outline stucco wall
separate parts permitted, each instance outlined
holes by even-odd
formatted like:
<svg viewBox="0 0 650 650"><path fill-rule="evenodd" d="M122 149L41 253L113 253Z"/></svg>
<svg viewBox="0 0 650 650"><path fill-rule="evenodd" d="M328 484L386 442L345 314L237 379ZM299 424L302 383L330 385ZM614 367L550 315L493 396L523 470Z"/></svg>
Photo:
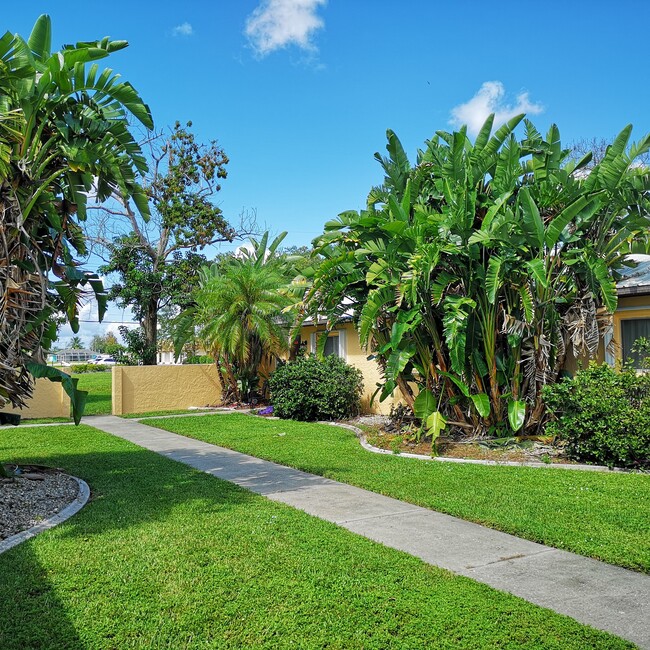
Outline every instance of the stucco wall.
<svg viewBox="0 0 650 650"><path fill-rule="evenodd" d="M394 396L380 403L377 395L371 407L370 400L377 387L376 383L381 381L381 374L376 361L366 359L371 353L361 348L358 335L352 323L344 323L335 328L345 332L345 345L346 349L345 362L360 369L363 375L364 391L362 399L362 409L364 413L372 413L389 414L392 405L397 401ZM300 329L301 340L306 343L308 351L309 349L311 334L317 331L322 332L325 328L321 326L307 326Z"/></svg>
<svg viewBox="0 0 650 650"><path fill-rule="evenodd" d="M112 414L119 415L164 410L184 409L193 406L202 406L219 404L221 397L221 391L216 368L212 365L187 365L171 366L114 366L112 370Z"/></svg>
<svg viewBox="0 0 650 650"><path fill-rule="evenodd" d="M64 392L61 382L53 382L47 379L42 378L36 380L33 396L27 403L25 408L21 409L5 408L1 409L2 412L19 414L24 419L70 417L71 410L69 396Z"/></svg>

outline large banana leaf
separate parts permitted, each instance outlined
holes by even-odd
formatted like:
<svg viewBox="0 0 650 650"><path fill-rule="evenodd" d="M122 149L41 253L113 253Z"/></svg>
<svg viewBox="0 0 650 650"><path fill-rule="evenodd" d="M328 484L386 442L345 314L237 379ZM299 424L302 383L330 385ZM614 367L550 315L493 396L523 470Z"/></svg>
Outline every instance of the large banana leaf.
<svg viewBox="0 0 650 650"><path fill-rule="evenodd" d="M490 415L491 408L490 405L490 400L488 395L484 393L480 393L478 394L473 394L470 396L473 403L477 411L481 417L486 418Z"/></svg>
<svg viewBox="0 0 650 650"><path fill-rule="evenodd" d="M451 368L457 375L462 376L465 374L465 368L466 360L465 356L466 336L469 315L471 311L476 305L475 301L470 298L454 296L447 296L443 303L444 310L443 321L443 331L451 362Z"/></svg>
<svg viewBox="0 0 650 650"><path fill-rule="evenodd" d="M523 187L520 191L518 198L523 212L523 227L530 243L534 243L538 250L543 248L545 241L545 236L544 225L540 215L539 210L527 187Z"/></svg>
<svg viewBox="0 0 650 650"><path fill-rule="evenodd" d="M519 400L509 400L508 405L508 417L511 428L513 432L519 431L525 423L526 402Z"/></svg>
<svg viewBox="0 0 650 650"><path fill-rule="evenodd" d="M84 411L88 393L87 391L81 391L77 389L78 380L56 368L42 364L31 362L27 364L30 373L36 378L46 378L52 381L62 383L63 388L70 398L72 409L72 413L75 424L79 424Z"/></svg>
<svg viewBox="0 0 650 650"><path fill-rule="evenodd" d="M422 389L415 400L413 409L416 417L424 422L431 414L437 410L437 399L429 389Z"/></svg>
<svg viewBox="0 0 650 650"><path fill-rule="evenodd" d="M601 204L599 197L585 196L581 196L563 210L551 221L547 227L545 237L545 243L548 248L553 248L558 242L564 230L569 224L579 213L588 214L594 214L599 208Z"/></svg>

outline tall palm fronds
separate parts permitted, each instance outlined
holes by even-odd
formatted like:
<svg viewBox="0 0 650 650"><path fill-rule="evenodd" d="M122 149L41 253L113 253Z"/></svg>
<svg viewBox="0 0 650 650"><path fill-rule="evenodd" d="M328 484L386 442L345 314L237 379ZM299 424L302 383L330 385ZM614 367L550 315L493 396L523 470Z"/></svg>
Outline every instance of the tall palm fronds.
<svg viewBox="0 0 650 650"><path fill-rule="evenodd" d="M290 320L284 310L291 302L285 289L289 281L286 259L276 256L277 247L287 233L283 233L268 246L268 232L259 241L251 239L252 247L226 260L201 269L199 285L193 296L196 305L178 317L175 338L177 353L190 335L196 337L215 359L221 377L224 401L247 399L256 387L264 361L279 356L287 350Z"/></svg>

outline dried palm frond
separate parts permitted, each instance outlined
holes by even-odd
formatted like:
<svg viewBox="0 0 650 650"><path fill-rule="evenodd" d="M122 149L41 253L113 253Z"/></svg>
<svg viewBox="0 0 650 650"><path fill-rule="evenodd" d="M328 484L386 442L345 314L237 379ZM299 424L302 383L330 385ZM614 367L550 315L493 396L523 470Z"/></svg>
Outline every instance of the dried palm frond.
<svg viewBox="0 0 650 650"><path fill-rule="evenodd" d="M9 185L4 182L0 187L0 258L3 262L0 266L0 407L10 404L14 407L22 407L31 395L33 388L33 379L25 367L27 359L41 359L41 333L43 325L36 325L46 304L47 278L30 271L38 266L33 249L25 244L29 240L23 228L22 214L18 202L13 199Z"/></svg>
<svg viewBox="0 0 650 650"><path fill-rule="evenodd" d="M600 331L597 316L595 303L593 299L590 295L585 295L581 299L577 300L574 304L566 313L563 318L563 325L567 332L573 347L574 354L579 355L586 355L592 357L597 353L600 340Z"/></svg>

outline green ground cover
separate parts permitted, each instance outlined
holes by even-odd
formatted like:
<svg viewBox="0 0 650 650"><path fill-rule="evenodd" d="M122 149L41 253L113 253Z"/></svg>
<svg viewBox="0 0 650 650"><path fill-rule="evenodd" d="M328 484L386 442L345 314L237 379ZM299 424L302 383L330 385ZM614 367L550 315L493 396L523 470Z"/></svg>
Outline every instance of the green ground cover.
<svg viewBox="0 0 650 650"><path fill-rule="evenodd" d="M66 523L0 556L0 646L7 649L112 648L419 648L630 648L631 644L465 578L458 577L281 504L276 503L91 428L67 427L0 429L0 455L13 461L53 464L87 480L92 490L92 502ZM241 428L240 420L227 418Z"/></svg>
<svg viewBox="0 0 650 650"><path fill-rule="evenodd" d="M125 414L119 417L127 419L138 419L152 417L158 417L172 415L179 415L186 414L190 415L198 413L208 412L212 409L194 409L190 410L186 409L176 409L174 410L162 410L139 413Z"/></svg>
<svg viewBox="0 0 650 650"><path fill-rule="evenodd" d="M100 373L88 373L74 374L73 377L79 378L78 389L88 391L88 396L84 415L96 415L111 414L112 408L112 372L102 372Z"/></svg>
<svg viewBox="0 0 650 650"><path fill-rule="evenodd" d="M644 572L650 572L650 475L535 468L495 466L420 461L396 456L374 454L363 449L352 432L338 427L290 421L269 420L234 414L171 419L158 419L148 424L337 480L486 525L525 538Z"/></svg>

